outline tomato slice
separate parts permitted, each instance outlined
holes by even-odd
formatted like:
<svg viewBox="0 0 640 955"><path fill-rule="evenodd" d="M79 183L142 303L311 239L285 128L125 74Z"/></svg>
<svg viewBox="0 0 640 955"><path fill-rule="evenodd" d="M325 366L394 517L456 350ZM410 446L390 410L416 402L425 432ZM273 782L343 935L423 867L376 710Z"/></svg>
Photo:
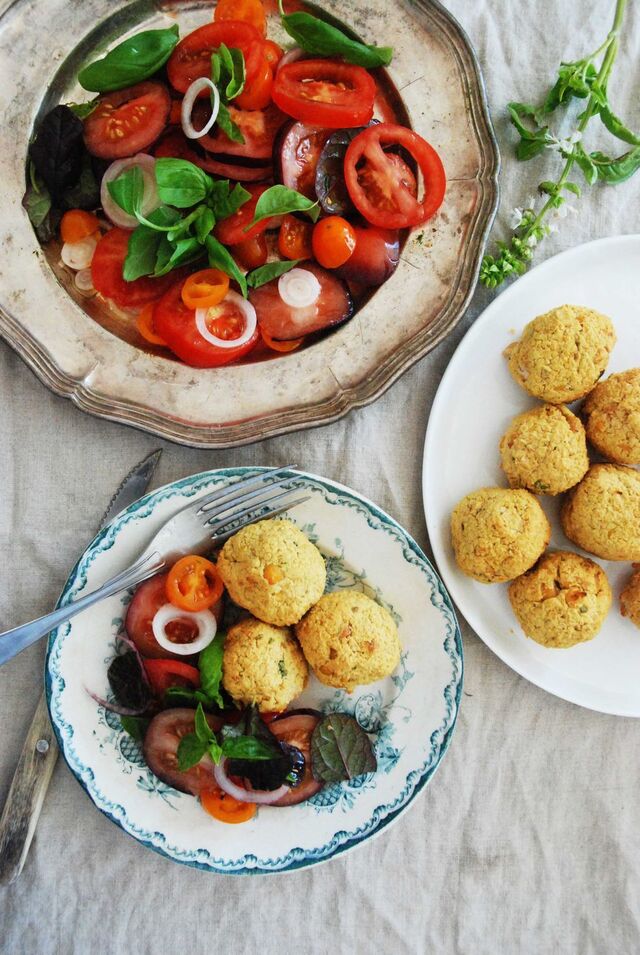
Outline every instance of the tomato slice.
<svg viewBox="0 0 640 955"><path fill-rule="evenodd" d="M186 159L208 172L214 175L240 182L256 182L272 178L272 167L271 163L264 165L251 162L244 165L218 160L201 150L191 147L182 133L176 130L172 130L160 140L154 151L156 158L165 157Z"/></svg>
<svg viewBox="0 0 640 955"><path fill-rule="evenodd" d="M149 769L160 779L177 790L198 796L204 789L210 789L216 785L214 777L214 763L208 755L192 768L183 773L178 769L177 752L180 741L185 735L195 732L195 710L187 708L171 708L163 711L153 718L146 732L143 747L144 756ZM220 730L224 722L222 718L205 713L210 728L216 732Z"/></svg>
<svg viewBox="0 0 640 955"><path fill-rule="evenodd" d="M159 136L166 126L171 107L170 94L163 84L153 81L145 81L131 87L102 96L97 107L84 121L84 140L88 151L98 158L113 159L131 156L148 148Z"/></svg>
<svg viewBox="0 0 640 955"><path fill-rule="evenodd" d="M240 265L246 269L251 270L260 267L266 263L268 256L268 248L264 233L248 239L234 245L233 249L234 255Z"/></svg>
<svg viewBox="0 0 640 955"><path fill-rule="evenodd" d="M248 22L264 35L266 28L266 18L265 9L261 0L218 0L214 14L215 22L232 20Z"/></svg>
<svg viewBox="0 0 640 955"><path fill-rule="evenodd" d="M167 689L175 686L195 689L200 686L200 674L197 668L181 661L168 659L145 659L144 666L152 691L156 697L162 699Z"/></svg>
<svg viewBox="0 0 640 955"><path fill-rule="evenodd" d="M129 605L125 620L125 631L145 658L159 659L163 658L172 659L176 658L184 662L184 655L175 654L161 646L156 640L152 628L152 621L157 611L167 603L166 584L168 574L160 574L139 585ZM197 628L183 620L173 622L167 625L167 632L175 642L191 642L197 634Z"/></svg>
<svg viewBox="0 0 640 955"><path fill-rule="evenodd" d="M277 227L280 221L279 217L264 219L249 228L254 216L258 200L263 193L267 190L268 186L264 185L254 185L246 187L251 194L251 199L247 200L233 215L217 223L214 229L214 236L225 245L231 246L245 241L259 235L268 229Z"/></svg>
<svg viewBox="0 0 640 955"><path fill-rule="evenodd" d="M372 225L385 229L397 229L414 227L423 224L434 215L442 203L446 187L446 174L440 158L431 145L414 131L399 125L383 123L371 126L356 136L347 149L344 166L345 180L351 199L358 210ZM424 179L424 195L420 201L416 196L413 185L407 176L407 165L397 155L386 153L383 147L395 147L402 146L417 163Z"/></svg>
<svg viewBox="0 0 640 955"><path fill-rule="evenodd" d="M302 752L305 758L305 771L302 781L272 805L277 806L288 806L300 803L310 798L322 789L322 784L314 779L311 767L311 737L314 730L319 721L319 717L305 714L297 714L289 716L285 714L269 724L269 729L279 740L297 748Z"/></svg>
<svg viewBox="0 0 640 955"><path fill-rule="evenodd" d="M302 260L311 258L313 254L312 243L313 224L306 222L292 215L285 215L278 236L278 249L284 258L295 260Z"/></svg>
<svg viewBox="0 0 640 955"><path fill-rule="evenodd" d="M139 308L148 303L154 301L164 294L175 281L177 274L184 275L184 271L180 272L176 271L167 275L156 278L144 276L131 282L126 282L122 275L123 264L126 256L130 232L119 228L113 228L103 235L96 247L91 265L92 282L96 291L122 308Z"/></svg>
<svg viewBox="0 0 640 955"><path fill-rule="evenodd" d="M237 20L226 20L206 24L184 37L177 45L167 63L167 74L172 87L184 94L195 79L211 76L211 54L219 48L221 44L240 49L244 54L247 84L251 84L259 72L263 57L263 46L261 33L250 23Z"/></svg>
<svg viewBox="0 0 640 955"><path fill-rule="evenodd" d="M189 309L208 308L217 305L223 300L229 289L229 276L217 269L205 269L192 274L186 279L181 291L181 296L184 303Z"/></svg>
<svg viewBox="0 0 640 955"><path fill-rule="evenodd" d="M262 163L268 159L271 165L276 136L286 119L282 112L276 107L272 105L264 109L243 109L236 105L238 99L229 108L230 119L239 127L245 143L237 143L231 140L216 126L213 134L204 136L198 140L198 144L210 153L247 158ZM197 125L200 120L199 103L194 112L194 121ZM203 113L207 112L205 106Z"/></svg>
<svg viewBox="0 0 640 955"><path fill-rule="evenodd" d="M242 93L233 100L237 106L245 110L260 110L265 108L270 104L274 79L272 69L266 56L267 55L263 55L262 64L256 76L250 85L247 83Z"/></svg>
<svg viewBox="0 0 640 955"><path fill-rule="evenodd" d="M221 348L203 338L197 328L195 320L195 311L186 307L181 296L182 282L178 282L158 301L154 313L154 321L157 330L172 351L186 363L194 367L212 368L221 366L240 359L250 352L260 338L257 329L249 341L239 347ZM216 308L221 310L216 322L215 333L220 337L236 338L244 326L244 318L235 304L229 303L226 315L224 308L226 299Z"/></svg>
<svg viewBox="0 0 640 955"><path fill-rule="evenodd" d="M372 119L376 86L375 81L364 68L328 59L302 59L281 67L275 78L272 95L275 103L283 112L305 123L332 128L346 128L365 125Z"/></svg>
<svg viewBox="0 0 640 955"><path fill-rule="evenodd" d="M197 612L208 609L216 603L222 595L224 587L220 576L215 565L210 561L198 555L188 555L181 558L173 565L169 571L166 583L166 590L168 601L180 609L190 612Z"/></svg>
<svg viewBox="0 0 640 955"><path fill-rule="evenodd" d="M219 788L216 787L200 791L200 798L201 804L207 813L219 821L230 824L237 824L247 822L255 816L257 808L256 804L237 800Z"/></svg>

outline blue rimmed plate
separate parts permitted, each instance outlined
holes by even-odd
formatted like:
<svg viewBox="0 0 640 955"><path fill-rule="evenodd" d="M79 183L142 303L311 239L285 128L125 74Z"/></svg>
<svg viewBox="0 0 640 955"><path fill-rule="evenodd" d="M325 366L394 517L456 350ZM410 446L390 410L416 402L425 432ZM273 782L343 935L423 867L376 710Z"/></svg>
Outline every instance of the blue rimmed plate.
<svg viewBox="0 0 640 955"><path fill-rule="evenodd" d="M46 664L46 691L53 726L67 764L98 808L139 842L179 862L218 873L251 874L293 870L325 861L370 838L396 819L431 778L450 742L460 701L463 665L460 633L448 594L430 563L412 538L389 516L360 495L340 485L312 475L296 474L294 483L310 493L310 499L290 515L320 549L327 560L329 590L353 588L363 590L390 610L398 625L403 648L401 663L392 677L348 694L325 687L312 678L299 704L352 713L366 730L375 735L378 772L350 782L329 786L305 804L285 809L261 807L253 820L241 826L224 825L206 816L195 799L166 786L146 768L139 746L121 730L119 719L95 704L86 688L104 696L108 692L106 673L130 595L113 596L51 634ZM90 590L134 559L155 531L189 499L238 479L252 469L236 468L201 473L166 486L146 496L127 509L96 537L71 573L61 599L67 602Z"/></svg>

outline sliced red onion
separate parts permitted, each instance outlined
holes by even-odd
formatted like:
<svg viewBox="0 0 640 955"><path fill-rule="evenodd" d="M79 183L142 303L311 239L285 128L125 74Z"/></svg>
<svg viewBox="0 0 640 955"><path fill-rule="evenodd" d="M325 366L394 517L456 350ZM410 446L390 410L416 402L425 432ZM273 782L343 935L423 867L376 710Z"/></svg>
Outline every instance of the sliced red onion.
<svg viewBox="0 0 640 955"><path fill-rule="evenodd" d="M140 212L146 217L161 205L158 195L155 174L155 158L145 153L140 153L134 156L115 161L108 167L102 179L100 192L102 209L114 225L127 229L135 229L138 224L137 219L123 210L112 198L108 189L108 183L114 180L125 170L137 165L141 170L144 182L144 191Z"/></svg>
<svg viewBox="0 0 640 955"><path fill-rule="evenodd" d="M97 245L98 239L97 235L90 235L76 242L67 242L62 245L61 252L61 261L68 267L76 271L84 270L89 268Z"/></svg>
<svg viewBox="0 0 640 955"><path fill-rule="evenodd" d="M231 301L244 313L245 323L244 332L236 339L222 339L211 332L207 325L207 319L210 309L204 308L197 309L195 315L196 326L200 334L205 340L219 348L236 348L250 341L255 333L257 325L257 315L254 307L239 294L231 289L226 295L222 302ZM217 306L210 310L215 313Z"/></svg>
<svg viewBox="0 0 640 955"><path fill-rule="evenodd" d="M110 702L94 693L85 687L85 689L89 696L99 705L110 711L122 716L138 716L143 714L147 711L143 709L135 709L122 706Z"/></svg>
<svg viewBox="0 0 640 955"><path fill-rule="evenodd" d="M209 77L200 77L191 84L184 95L181 108L181 124L185 136L191 139L197 139L207 134L216 122L220 106L220 98L218 89ZM211 114L206 124L201 129L196 130L192 123L192 113L195 102L201 92L208 89L213 97Z"/></svg>
<svg viewBox="0 0 640 955"><path fill-rule="evenodd" d="M295 46L284 55L279 61L276 68L276 74L281 68L294 62L301 58L306 52L298 46Z"/></svg>
<svg viewBox="0 0 640 955"><path fill-rule="evenodd" d="M222 790L240 802L244 802L267 805L275 802L289 792L290 787L285 784L273 791L259 790L249 790L237 785L231 781L226 772L226 767L227 759L223 758L219 764L215 765L214 770L214 775L217 783Z"/></svg>
<svg viewBox="0 0 640 955"><path fill-rule="evenodd" d="M86 293L95 292L93 284L91 269L88 267L77 272L74 278L74 283L79 291Z"/></svg>
<svg viewBox="0 0 640 955"><path fill-rule="evenodd" d="M152 628L155 638L163 648L179 655L191 655L201 651L211 643L216 636L217 624L214 614L208 610L196 612L190 612L179 609L170 603L165 603L156 613L152 622ZM173 621L186 621L195 625L198 629L198 635L194 640L187 643L172 642L166 632L166 626Z"/></svg>
<svg viewBox="0 0 640 955"><path fill-rule="evenodd" d="M278 283L278 289L280 297L285 304L293 308L306 308L315 304L321 293L321 285L317 278L312 272L301 268L294 268L280 277Z"/></svg>

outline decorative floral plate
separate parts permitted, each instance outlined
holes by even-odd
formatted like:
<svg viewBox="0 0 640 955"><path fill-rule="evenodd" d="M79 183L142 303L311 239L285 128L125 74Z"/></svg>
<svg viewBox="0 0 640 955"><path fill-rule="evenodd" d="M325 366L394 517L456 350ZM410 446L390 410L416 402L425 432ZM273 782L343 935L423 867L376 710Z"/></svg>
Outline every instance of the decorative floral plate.
<svg viewBox="0 0 640 955"><path fill-rule="evenodd" d="M311 494L310 500L291 511L291 517L320 548L327 561L329 590L352 588L363 590L389 610L398 624L403 650L400 664L392 677L348 694L323 686L312 677L299 702L326 711L351 712L375 741L378 771L347 783L330 785L306 803L285 809L261 807L253 820L240 826L223 825L205 814L196 799L164 784L146 768L139 746L120 729L119 719L98 706L87 693L87 687L103 696L108 692L106 673L130 595L114 596L51 633L46 665L46 690L51 718L61 751L73 773L99 809L144 845L182 863L219 873L248 874L288 871L322 862L355 846L392 823L431 778L450 742L460 701L463 666L460 632L447 592L419 546L392 518L361 496L337 484L312 475L296 474L292 483ZM67 580L61 603L95 587L134 558L159 527L188 500L239 478L253 469L237 468L201 473L166 486L146 496L121 513L90 545Z"/></svg>
<svg viewBox="0 0 640 955"><path fill-rule="evenodd" d="M175 441L199 447L229 447L337 419L379 397L400 375L441 341L463 314L474 289L485 242L497 207L499 155L491 126L480 69L468 40L458 23L434 0L324 0L318 5L370 43L392 44L396 55L381 82L414 129L433 144L442 157L448 179L447 196L438 214L405 242L397 270L348 323L299 351L269 360L216 369L193 369L143 342L129 318L76 291L55 250L42 251L21 203L26 183L26 155L35 122L59 102L81 102L89 97L77 84L77 72L96 55L129 34L177 21L183 33L211 19L211 0L81 0L46 0L46 18L56 29L44 29L29 0L0 1L0 46L12 54L0 59L0 84L5 102L0 127L0 191L3 213L0 225L0 248L4 265L0 307L0 333L49 387L92 414L135 426Z"/></svg>

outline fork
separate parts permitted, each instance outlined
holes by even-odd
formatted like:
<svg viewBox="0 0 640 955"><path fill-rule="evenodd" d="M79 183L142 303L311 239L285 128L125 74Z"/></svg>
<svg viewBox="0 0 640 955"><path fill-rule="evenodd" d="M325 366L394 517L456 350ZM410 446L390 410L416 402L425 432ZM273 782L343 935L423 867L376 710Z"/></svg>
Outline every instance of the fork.
<svg viewBox="0 0 640 955"><path fill-rule="evenodd" d="M297 489L283 487L291 477L282 477L286 471L295 470L291 465L279 468L267 469L207 494L186 505L169 519L157 532L137 560L123 571L108 580L98 589L35 620L0 634L0 666L66 621L105 598L137 585L171 565L176 557L185 553L201 552L222 543L244 526L266 518L273 518L309 499L309 495L290 499Z"/></svg>

